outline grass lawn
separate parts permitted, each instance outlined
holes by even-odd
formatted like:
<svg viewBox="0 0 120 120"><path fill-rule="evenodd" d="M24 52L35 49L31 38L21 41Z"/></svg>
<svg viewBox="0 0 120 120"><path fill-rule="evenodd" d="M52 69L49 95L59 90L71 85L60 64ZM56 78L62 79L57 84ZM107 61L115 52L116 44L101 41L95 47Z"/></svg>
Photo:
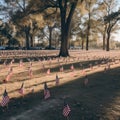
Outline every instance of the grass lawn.
<svg viewBox="0 0 120 120"><path fill-rule="evenodd" d="M2 99L2 95L5 88L6 88L10 97L10 102L8 108L9 109L0 107L0 120L68 120L62 114L64 100L66 100L68 104L71 109L69 116L69 120L120 120L120 67L120 63L114 64L111 59L113 58L112 53L109 59L110 61L111 67L108 71L104 71L106 64L101 65L102 61L103 63L102 57L104 56L100 51L99 57L95 59L93 54L91 57L91 53L87 53L87 56L82 56L81 60L77 60L78 54L79 53L75 52L71 54L76 54L76 59L73 60L72 56L70 60L64 61L61 57L60 65L64 65L64 71L59 73L59 65L57 60L53 58L51 66L49 62L44 61L45 68L43 71L41 62L35 60L32 65L33 75L32 79L28 74L28 68L31 64L28 62L24 63L24 66L20 68L18 63L15 63L12 65L13 69L13 75L9 81L5 84L3 81L6 75L7 68L5 68L1 65L4 69L1 70L0 79L0 100ZM45 81L47 84L51 94L50 98L44 101L43 91L43 87ZM24 81L25 87L25 95L23 98L18 92L18 90ZM60 79L60 84L57 86L55 86L55 77L57 73ZM85 79L85 75L83 73L83 69L86 73L88 78L88 83L85 87L84 83ZM48 68L52 69L50 75L47 75L46 72ZM72 64L74 65L75 69L73 72L69 69ZM89 68L90 64L93 64L93 69ZM103 60L108 63L108 58ZM83 57L87 58L82 59ZM34 89L34 92L31 90ZM97 54L95 51L95 55Z"/></svg>

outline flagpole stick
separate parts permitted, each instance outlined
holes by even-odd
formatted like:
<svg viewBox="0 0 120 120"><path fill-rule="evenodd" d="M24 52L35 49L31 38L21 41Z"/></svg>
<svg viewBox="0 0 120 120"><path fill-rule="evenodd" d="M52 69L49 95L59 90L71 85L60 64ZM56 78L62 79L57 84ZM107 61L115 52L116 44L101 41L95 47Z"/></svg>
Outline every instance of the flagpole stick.
<svg viewBox="0 0 120 120"><path fill-rule="evenodd" d="M2 106L2 111L5 112L5 108L3 107Z"/></svg>
<svg viewBox="0 0 120 120"><path fill-rule="evenodd" d="M24 100L24 94L22 95L23 97Z"/></svg>
<svg viewBox="0 0 120 120"><path fill-rule="evenodd" d="M69 116L67 116L67 120L69 120Z"/></svg>
<svg viewBox="0 0 120 120"><path fill-rule="evenodd" d="M8 111L8 102L6 106L6 107Z"/></svg>

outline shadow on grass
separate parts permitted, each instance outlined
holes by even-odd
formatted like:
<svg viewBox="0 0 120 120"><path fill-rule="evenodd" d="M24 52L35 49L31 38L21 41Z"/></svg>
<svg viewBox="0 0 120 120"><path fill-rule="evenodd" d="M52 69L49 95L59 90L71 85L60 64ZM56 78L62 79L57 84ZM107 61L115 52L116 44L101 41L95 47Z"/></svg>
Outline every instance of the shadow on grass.
<svg viewBox="0 0 120 120"><path fill-rule="evenodd" d="M120 118L120 114L115 114L116 111L116 113L120 113L120 108L116 109L111 105L115 105L113 104L120 106L120 102L115 102L116 98L120 96L120 79L119 81L120 75L120 68L116 68L110 70L105 73L101 72L95 73L88 76L89 81L88 86L85 87L83 83L84 82L84 78L79 78L75 80L62 85L56 87L50 88L51 94L52 95L51 99L60 99L62 103L64 98L66 98L69 105L71 107L70 120L119 120ZM37 93L31 93L27 95L23 98L17 98L11 99L10 103L9 104L9 109L3 112L1 107L0 110L0 114L1 120L9 120L10 116L20 115L18 114L27 110L31 109L39 104L43 101L43 90ZM49 109L45 111L42 113L45 119L46 120L64 120L64 116L63 118L62 113L63 104L61 104L58 109L57 107L53 105L55 109ZM47 101L46 102L50 102L50 99ZM106 110L110 109L109 110L109 111ZM39 83L42 84L44 83ZM38 117L40 120L39 116Z"/></svg>

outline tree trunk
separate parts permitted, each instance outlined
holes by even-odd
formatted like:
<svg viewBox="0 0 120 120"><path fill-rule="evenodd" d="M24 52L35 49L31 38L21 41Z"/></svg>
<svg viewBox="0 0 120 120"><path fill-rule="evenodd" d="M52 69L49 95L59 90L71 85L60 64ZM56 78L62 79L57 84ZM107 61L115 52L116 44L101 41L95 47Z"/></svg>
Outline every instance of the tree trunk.
<svg viewBox="0 0 120 120"><path fill-rule="evenodd" d="M109 24L107 28L107 36L106 47L106 51L107 51L111 50L109 48L110 36L111 30L113 26L113 25L110 24L110 21Z"/></svg>
<svg viewBox="0 0 120 120"><path fill-rule="evenodd" d="M64 21L62 21L63 23L61 25L61 45L59 55L60 56L66 57L69 56L68 47L68 37L69 31L66 26L67 24L66 25Z"/></svg>
<svg viewBox="0 0 120 120"><path fill-rule="evenodd" d="M68 47L68 34L69 30L65 28L67 28L67 25L65 21L65 13L63 12L62 11L61 16L64 16L62 17L61 18L61 45L60 49L59 56L65 57L69 56Z"/></svg>
<svg viewBox="0 0 120 120"><path fill-rule="evenodd" d="M105 34L103 34L103 50L105 50Z"/></svg>
<svg viewBox="0 0 120 120"><path fill-rule="evenodd" d="M24 29L25 29L26 41L26 48L29 49L30 45L29 44L30 40L29 42L30 34L30 27L29 26L25 26Z"/></svg>
<svg viewBox="0 0 120 120"><path fill-rule="evenodd" d="M110 34L108 31L107 36L107 40L106 51L109 51L109 49L110 51L109 46Z"/></svg>
<svg viewBox="0 0 120 120"><path fill-rule="evenodd" d="M49 49L51 49L52 45L52 29L54 28L50 27L49 28Z"/></svg>
<svg viewBox="0 0 120 120"><path fill-rule="evenodd" d="M29 36L26 32L26 48L29 49Z"/></svg>
<svg viewBox="0 0 120 120"><path fill-rule="evenodd" d="M82 39L82 48L81 48L83 51L84 47L84 39Z"/></svg>
<svg viewBox="0 0 120 120"><path fill-rule="evenodd" d="M109 22L106 32L107 30L107 39L106 43L107 41L106 45L107 43L106 47L106 51L109 51L110 49L110 44L109 46L110 42L110 38L112 29L117 22L118 20L115 21L115 22L111 24L110 20Z"/></svg>
<svg viewBox="0 0 120 120"><path fill-rule="evenodd" d="M89 49L89 35L90 35L90 17L91 17L90 10L89 10L89 19L88 18L87 37L86 37L86 50L88 50ZM90 4L90 3L89 3ZM90 8L89 9L90 9Z"/></svg>
<svg viewBox="0 0 120 120"><path fill-rule="evenodd" d="M61 46L59 56L61 56L65 57L69 56L68 47L68 42L67 38L63 38L65 39L61 41Z"/></svg>
<svg viewBox="0 0 120 120"><path fill-rule="evenodd" d="M106 34L107 25L106 24L104 28L103 39L103 50L105 50L105 46Z"/></svg>
<svg viewBox="0 0 120 120"><path fill-rule="evenodd" d="M86 42L86 50L90 49L89 48L89 40L90 28L90 23L88 23L87 35Z"/></svg>
<svg viewBox="0 0 120 120"><path fill-rule="evenodd" d="M88 47L89 43L89 35L87 33L86 44L86 50L88 50L89 46Z"/></svg>
<svg viewBox="0 0 120 120"><path fill-rule="evenodd" d="M59 55L60 56L66 57L70 55L69 54L68 47L69 47L68 42L69 38L70 26L73 14L77 4L78 0L77 0L71 4L71 7L67 18L66 12L67 14L67 12L66 8L67 10L67 0L65 2L65 0L59 0L60 11L61 19L61 45ZM64 5L63 6L63 1L64 1Z"/></svg>
<svg viewBox="0 0 120 120"><path fill-rule="evenodd" d="M30 46L33 47L34 47L33 38L32 34L31 36L30 34Z"/></svg>

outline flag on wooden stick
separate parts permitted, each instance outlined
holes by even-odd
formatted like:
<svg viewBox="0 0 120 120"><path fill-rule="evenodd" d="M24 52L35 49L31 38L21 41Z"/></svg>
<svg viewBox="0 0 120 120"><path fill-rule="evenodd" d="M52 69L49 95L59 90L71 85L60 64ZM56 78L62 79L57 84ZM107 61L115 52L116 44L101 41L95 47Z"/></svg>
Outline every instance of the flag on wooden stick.
<svg viewBox="0 0 120 120"><path fill-rule="evenodd" d="M4 66L7 66L7 61L6 59L3 63Z"/></svg>
<svg viewBox="0 0 120 120"><path fill-rule="evenodd" d="M5 90L3 94L3 98L1 102L1 106L3 107L8 105L9 101L9 97L7 92L5 88Z"/></svg>
<svg viewBox="0 0 120 120"><path fill-rule="evenodd" d="M23 96L24 96L24 84L23 82L18 92Z"/></svg>
<svg viewBox="0 0 120 120"><path fill-rule="evenodd" d="M10 74L10 77L13 73L13 69L14 68L10 67L8 74Z"/></svg>
<svg viewBox="0 0 120 120"><path fill-rule="evenodd" d="M50 91L48 89L46 81L44 84L44 99L48 99L50 96Z"/></svg>
<svg viewBox="0 0 120 120"><path fill-rule="evenodd" d="M11 76L9 75L11 74L8 74L5 79L5 82L9 81Z"/></svg>
<svg viewBox="0 0 120 120"><path fill-rule="evenodd" d="M63 66L60 67L60 72L63 72L64 70Z"/></svg>
<svg viewBox="0 0 120 120"><path fill-rule="evenodd" d="M23 61L21 59L19 62L19 67L22 67L23 65Z"/></svg>
<svg viewBox="0 0 120 120"><path fill-rule="evenodd" d="M64 99L64 104L63 111L63 115L64 117L68 117L69 114L71 110L69 106Z"/></svg>
<svg viewBox="0 0 120 120"><path fill-rule="evenodd" d="M48 76L50 73L50 69L48 69L47 72Z"/></svg>
<svg viewBox="0 0 120 120"><path fill-rule="evenodd" d="M31 93L34 93L34 88L32 88L31 91Z"/></svg>
<svg viewBox="0 0 120 120"><path fill-rule="evenodd" d="M14 68L10 67L9 71L4 81L5 82L9 81L11 77L13 74L13 69Z"/></svg>
<svg viewBox="0 0 120 120"><path fill-rule="evenodd" d="M29 75L31 79L33 75L33 73L32 68L30 66L29 71Z"/></svg>
<svg viewBox="0 0 120 120"><path fill-rule="evenodd" d="M10 63L12 65L14 61L14 59L12 59Z"/></svg>
<svg viewBox="0 0 120 120"><path fill-rule="evenodd" d="M30 60L30 67L32 67L32 62Z"/></svg>
<svg viewBox="0 0 120 120"><path fill-rule="evenodd" d="M71 68L71 70L74 71L74 67L72 63Z"/></svg>
<svg viewBox="0 0 120 120"><path fill-rule="evenodd" d="M8 73L12 72L13 70L14 69L10 66L9 68L8 66Z"/></svg>
<svg viewBox="0 0 120 120"><path fill-rule="evenodd" d="M91 64L89 64L90 69L92 70L93 69L93 65Z"/></svg>

